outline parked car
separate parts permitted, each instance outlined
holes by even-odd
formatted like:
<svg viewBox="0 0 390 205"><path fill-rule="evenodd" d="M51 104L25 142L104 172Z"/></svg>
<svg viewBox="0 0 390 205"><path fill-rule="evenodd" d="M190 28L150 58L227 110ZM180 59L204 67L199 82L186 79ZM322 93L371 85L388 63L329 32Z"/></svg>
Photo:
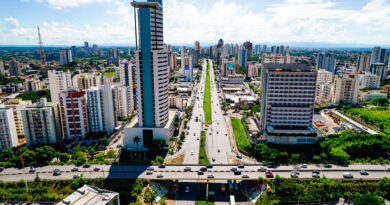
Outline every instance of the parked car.
<svg viewBox="0 0 390 205"><path fill-rule="evenodd" d="M368 171L362 170L360 172L361 175L368 175Z"/></svg>
<svg viewBox="0 0 390 205"><path fill-rule="evenodd" d="M343 177L346 178L353 178L353 175L351 173L345 172L347 173L343 173Z"/></svg>
<svg viewBox="0 0 390 205"><path fill-rule="evenodd" d="M274 173L273 175L272 171L266 171L266 173L265 174L267 178L273 178L274 177Z"/></svg>

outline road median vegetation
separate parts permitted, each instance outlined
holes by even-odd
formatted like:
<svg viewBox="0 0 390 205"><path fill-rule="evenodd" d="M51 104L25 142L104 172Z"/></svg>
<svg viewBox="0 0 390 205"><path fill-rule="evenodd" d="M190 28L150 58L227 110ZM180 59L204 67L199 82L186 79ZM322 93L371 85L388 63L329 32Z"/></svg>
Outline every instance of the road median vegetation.
<svg viewBox="0 0 390 205"><path fill-rule="evenodd" d="M205 124L209 124L208 125L212 124L212 120L211 103L210 85L210 76L209 72L210 68L209 62L207 62L206 80L205 84L204 95L204 105L203 107L205 115Z"/></svg>
<svg viewBox="0 0 390 205"><path fill-rule="evenodd" d="M210 163L207 156L205 147L206 133L203 129L201 132L200 143L199 152L199 156L198 163L201 164L208 164Z"/></svg>

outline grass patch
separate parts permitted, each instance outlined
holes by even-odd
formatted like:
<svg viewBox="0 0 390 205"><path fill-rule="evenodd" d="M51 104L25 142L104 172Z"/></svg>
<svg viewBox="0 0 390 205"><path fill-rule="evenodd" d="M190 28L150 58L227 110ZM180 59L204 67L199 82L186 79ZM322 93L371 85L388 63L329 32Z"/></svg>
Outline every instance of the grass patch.
<svg viewBox="0 0 390 205"><path fill-rule="evenodd" d="M209 125L212 124L211 104L210 86L210 83L209 64L207 61L206 81L205 83L204 100L204 105L203 107L205 115L205 123Z"/></svg>
<svg viewBox="0 0 390 205"><path fill-rule="evenodd" d="M209 196L209 200L206 200L205 193L206 195L206 191L205 190L201 190L199 194L197 194L196 198L195 205L214 205L213 198L212 196Z"/></svg>
<svg viewBox="0 0 390 205"><path fill-rule="evenodd" d="M199 156L198 163L201 164L208 164L210 163L207 157L207 156L205 148L205 141L206 133L205 131L201 131L200 145L199 152Z"/></svg>
<svg viewBox="0 0 390 205"><path fill-rule="evenodd" d="M389 134L390 134L390 109L383 107L385 108L352 108L345 111L353 117L361 120L367 123L372 123L374 124L381 129L384 133Z"/></svg>
<svg viewBox="0 0 390 205"><path fill-rule="evenodd" d="M232 118L231 119L231 120L233 128L236 141L237 145L237 149L238 148L240 152L245 153L243 154L248 155L250 154L249 152L252 148L252 146L247 136L243 125L240 119Z"/></svg>
<svg viewBox="0 0 390 205"><path fill-rule="evenodd" d="M115 77L116 73L114 72L106 72L101 75L106 76Z"/></svg>

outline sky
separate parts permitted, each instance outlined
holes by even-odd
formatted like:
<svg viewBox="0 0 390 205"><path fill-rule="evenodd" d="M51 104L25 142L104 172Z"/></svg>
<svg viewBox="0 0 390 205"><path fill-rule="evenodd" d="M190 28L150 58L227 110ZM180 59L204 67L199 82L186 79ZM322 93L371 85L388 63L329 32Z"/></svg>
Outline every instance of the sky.
<svg viewBox="0 0 390 205"><path fill-rule="evenodd" d="M240 43L248 40L257 43L302 42L344 44L362 44L369 45L390 46L390 0L163 0L164 24L164 42L172 45L191 44L197 40L202 44L216 44L221 37L225 42ZM134 45L134 11L130 4L130 0L0 0L0 45L38 45L37 26L40 27L44 45L82 45L85 40L91 44L106 45Z"/></svg>

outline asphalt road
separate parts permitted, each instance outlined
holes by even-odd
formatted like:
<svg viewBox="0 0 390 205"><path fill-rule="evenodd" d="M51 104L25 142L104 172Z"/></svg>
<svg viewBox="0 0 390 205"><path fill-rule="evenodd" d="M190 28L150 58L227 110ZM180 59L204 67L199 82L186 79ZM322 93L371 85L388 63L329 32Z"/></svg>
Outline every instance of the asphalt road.
<svg viewBox="0 0 390 205"><path fill-rule="evenodd" d="M251 165L247 165L242 169L242 174L240 175L236 175L230 170L234 165L216 165L202 175L198 175L197 171L203 166L196 165L190 165L191 171L187 172L183 171L186 166L180 165L168 165L164 168L159 168L156 166L152 166L154 170L153 174L147 175L146 170L147 166L119 165L98 165L87 168L79 167L79 171L70 171L75 166L49 166L37 168L36 169L35 173L29 173L29 168L20 169L12 168L8 168L0 173L0 180L5 181L17 181L22 179L30 181L34 180L37 172L41 179L72 179L74 174L82 174L87 178L121 178L126 179L133 178L156 179L160 179L165 180L169 179L190 180L216 180L243 179L242 175L246 174L249 176L248 180L256 179L260 176L265 177L265 173L257 170L259 169L259 165ZM338 179L343 178L342 173L347 172L353 174L354 178L371 179L379 179L385 177L390 177L390 172L386 171L388 166L384 165L351 165L347 167L333 165L333 168L323 168L322 166L314 165L308 165L308 168L302 168L290 165L291 166L281 166L274 169L269 169L275 174L288 178L289 178L292 170L299 170L300 174L299 178L312 178L312 170L319 170L322 176L333 179ZM54 168L61 168L62 174L58 176L54 176L53 173ZM360 170L367 170L369 174L367 175L360 175ZM161 178L156 177L160 172L164 176ZM212 174L214 178L207 178L208 174ZM94 171L94 167L98 167L99 171Z"/></svg>

